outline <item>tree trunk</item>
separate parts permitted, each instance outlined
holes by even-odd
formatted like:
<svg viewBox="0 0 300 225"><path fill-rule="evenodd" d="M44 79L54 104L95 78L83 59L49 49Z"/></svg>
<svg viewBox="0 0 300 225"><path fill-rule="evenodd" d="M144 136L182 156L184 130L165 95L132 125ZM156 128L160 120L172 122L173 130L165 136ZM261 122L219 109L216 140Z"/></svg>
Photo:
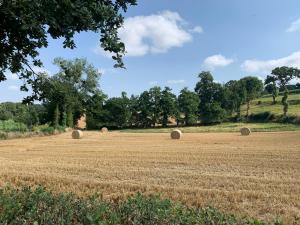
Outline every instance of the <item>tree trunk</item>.
<svg viewBox="0 0 300 225"><path fill-rule="evenodd" d="M250 101L247 101L247 109L246 118L248 119L250 107Z"/></svg>
<svg viewBox="0 0 300 225"><path fill-rule="evenodd" d="M273 100L272 104L275 105L276 103L276 97L277 96L273 95L272 94Z"/></svg>
<svg viewBox="0 0 300 225"><path fill-rule="evenodd" d="M287 116L288 108L289 104L288 106L288 100L287 102L288 96L288 90L285 86L284 94L282 99L283 109L283 115L286 116Z"/></svg>
<svg viewBox="0 0 300 225"><path fill-rule="evenodd" d="M53 124L53 125L55 128L59 126L59 123L60 113L58 104L57 103L54 111Z"/></svg>

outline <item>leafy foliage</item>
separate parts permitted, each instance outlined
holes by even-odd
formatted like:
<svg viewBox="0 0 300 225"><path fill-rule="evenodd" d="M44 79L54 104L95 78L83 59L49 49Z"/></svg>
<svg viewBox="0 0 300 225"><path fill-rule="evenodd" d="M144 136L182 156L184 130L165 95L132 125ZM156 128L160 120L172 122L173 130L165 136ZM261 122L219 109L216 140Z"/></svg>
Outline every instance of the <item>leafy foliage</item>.
<svg viewBox="0 0 300 225"><path fill-rule="evenodd" d="M265 84L270 84L271 82L274 86L277 83L281 90L285 91L284 92L282 99L283 111L284 116L288 115L287 114L289 105L287 100L288 98L288 90L287 86L290 81L295 78L300 78L300 70L296 68L283 66L284 67L278 67L273 70L272 69L272 74L267 77L265 81Z"/></svg>
<svg viewBox="0 0 300 225"><path fill-rule="evenodd" d="M169 121L169 118L173 117L174 118L178 117L178 112L177 99L175 94L171 93L172 88L171 90L169 87L165 87L163 91L162 90L159 104L161 108L160 116L161 118L161 123L163 127L166 127Z"/></svg>
<svg viewBox="0 0 300 225"><path fill-rule="evenodd" d="M222 120L225 116L225 111L222 106L222 102L224 95L224 90L221 84L217 83L215 83L213 77L210 72L201 72L198 77L200 78L200 81L196 84L195 91L198 95L200 100L199 109L200 117L202 122L206 124L213 123L217 123L222 121Z"/></svg>
<svg viewBox="0 0 300 225"><path fill-rule="evenodd" d="M98 224L106 224L115 225L119 224L126 225L161 225L170 224L179 225L188 224L225 225L223 224L232 225L240 224L247 225L266 225L268 224L254 219L240 218L222 213L215 209L209 207L199 209L189 208L177 203L172 202L167 199L162 199L157 196L151 196L147 197L140 194L139 193L122 202L112 203L106 202L95 196L86 199L75 196L71 194L53 194L40 187L34 190L26 187L18 190L11 188L0 189L0 219L1 223L6 224L17 225L21 224L25 225L38 224L48 225L53 224L83 224L87 225ZM275 222L274 225L281 225L281 222Z"/></svg>
<svg viewBox="0 0 300 225"><path fill-rule="evenodd" d="M27 105L19 103L5 102L7 103L1 103L0 106L0 120L13 120L13 121L25 124L27 127L31 127L38 124L47 122L45 120L45 116L47 112L44 106L36 104L34 105Z"/></svg>
<svg viewBox="0 0 300 225"><path fill-rule="evenodd" d="M73 36L77 33L89 31L101 33L100 42L103 49L114 54L113 58L116 62L116 67L124 67L122 60L122 56L125 52L125 47L118 37L118 29L123 25L123 17L121 12L126 11L128 6L136 4L136 0L97 0L85 1L81 0L71 1L35 0L26 0L22 1L1 1L0 8L0 81L6 80L5 71L9 70L13 73L18 73L20 79L24 79L26 82L21 90L28 91L28 86L35 87L39 82L39 75L34 72L32 66L42 66L42 61L38 58L39 54L38 50L48 46L48 37L55 39L64 38L63 47L72 49L76 47ZM39 98L37 93L33 95L34 99Z"/></svg>
<svg viewBox="0 0 300 225"><path fill-rule="evenodd" d="M245 77L240 80L245 91L245 100L247 104L247 111L246 116L248 119L250 107L250 102L256 98L258 98L261 94L263 90L263 84L261 80L256 77L248 76L249 77Z"/></svg>
<svg viewBox="0 0 300 225"><path fill-rule="evenodd" d="M198 113L199 103L200 101L198 95L194 92L190 91L186 88L182 89L179 96L178 97L179 110L184 116L184 121L185 125L192 125L197 123L198 117Z"/></svg>
<svg viewBox="0 0 300 225"><path fill-rule="evenodd" d="M0 131L9 132L17 132L15 131L22 132L26 132L28 130L26 125L22 123L16 122L15 122L12 120L0 120Z"/></svg>
<svg viewBox="0 0 300 225"><path fill-rule="evenodd" d="M57 58L53 61L60 69L58 73L51 77L45 74L40 79L39 85L35 86L34 93L38 93L48 112L48 118L47 122L52 122L53 126L57 127L59 125L65 126L67 124L72 127L85 112L87 103L94 94L100 91L98 81L101 75L96 68L95 68L84 59L65 60L61 58ZM30 102L36 97L28 97L26 101Z"/></svg>

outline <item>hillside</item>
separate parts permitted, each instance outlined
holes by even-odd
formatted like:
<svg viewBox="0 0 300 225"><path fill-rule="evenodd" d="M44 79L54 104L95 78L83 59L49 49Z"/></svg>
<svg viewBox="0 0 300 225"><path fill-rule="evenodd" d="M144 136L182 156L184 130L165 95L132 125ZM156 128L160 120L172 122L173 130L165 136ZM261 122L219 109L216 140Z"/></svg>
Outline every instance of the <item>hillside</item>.
<svg viewBox="0 0 300 225"><path fill-rule="evenodd" d="M272 97L268 95L253 101L252 102L250 108L250 115L251 113L255 114L265 112L270 112L276 115L282 115L282 107L281 100L282 96L278 96L276 100L277 100L277 102L274 106L272 103ZM293 115L300 116L300 93L290 93L288 99L289 104L289 108L288 115ZM246 116L246 106L245 104L242 108L242 114Z"/></svg>

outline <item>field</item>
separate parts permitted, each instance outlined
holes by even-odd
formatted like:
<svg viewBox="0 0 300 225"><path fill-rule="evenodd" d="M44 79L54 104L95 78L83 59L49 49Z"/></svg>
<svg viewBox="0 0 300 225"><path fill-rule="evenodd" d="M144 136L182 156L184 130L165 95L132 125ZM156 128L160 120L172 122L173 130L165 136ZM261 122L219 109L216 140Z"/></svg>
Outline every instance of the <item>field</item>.
<svg viewBox="0 0 300 225"><path fill-rule="evenodd" d="M287 131L300 131L300 127L299 125L283 123L271 123L273 122L265 123L251 123L223 122L225 123L215 125L205 126L204 125L200 126L181 127L180 129L184 132L187 133L196 133L219 132L239 132L241 128L246 126L247 127L251 128L251 131L256 132L264 132ZM174 128L168 127L170 128L166 128L156 127L158 128L136 129L125 129L121 130L121 132L130 133L167 133L171 132Z"/></svg>
<svg viewBox="0 0 300 225"><path fill-rule="evenodd" d="M253 113L270 112L276 115L282 115L283 113L283 107L281 103L282 96L278 96L276 99L277 102L274 106L272 103L272 97L263 97L252 101L250 108L250 114ZM300 94L293 94L291 93L288 98L289 105L288 114L289 115L293 115L300 116ZM245 104L242 108L242 114L246 116L246 106ZM257 104L260 100L261 104Z"/></svg>
<svg viewBox="0 0 300 225"><path fill-rule="evenodd" d="M53 136L1 141L0 146L0 185L3 186L9 183L16 186L29 185L34 186L39 184L57 192L73 192L81 196L86 196L97 192L102 194L104 199L121 199L138 191L148 194L158 192L163 196L193 206L213 206L223 211L232 213L242 216L249 216L269 221L279 218L286 222L300 222L300 132L254 133L246 138L236 133L185 133L182 140L171 140L167 133L157 133L145 134L112 132L107 134L102 134L98 132L85 132L82 140L72 140L69 133Z"/></svg>

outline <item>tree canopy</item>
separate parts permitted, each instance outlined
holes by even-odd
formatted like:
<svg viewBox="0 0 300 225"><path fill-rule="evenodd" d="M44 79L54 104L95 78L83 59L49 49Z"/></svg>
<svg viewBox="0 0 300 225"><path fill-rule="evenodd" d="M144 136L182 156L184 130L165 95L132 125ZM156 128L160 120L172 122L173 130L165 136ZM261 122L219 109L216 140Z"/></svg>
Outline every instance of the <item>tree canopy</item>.
<svg viewBox="0 0 300 225"><path fill-rule="evenodd" d="M222 103L224 92L224 90L221 84L214 82L213 75L209 72L204 72L201 72L198 76L200 80L196 85L195 90L199 97L200 102L199 107L199 111L200 117L202 122L207 124L221 122L225 115L225 111L223 107L222 108Z"/></svg>
<svg viewBox="0 0 300 225"><path fill-rule="evenodd" d="M102 48L106 51L113 53L112 57L116 62L115 67L125 67L121 59L125 52L125 47L118 36L118 29L122 26L123 22L122 11L126 12L128 6L136 4L136 0L92 0L88 1L80 0L71 1L41 0L17 0L13 1L1 1L0 10L0 82L6 80L5 72L10 71L19 75L20 79L27 81L21 90L28 90L28 86L34 86L37 81L37 75L33 68L36 66L42 66L42 62L39 58L39 49L44 48L48 46L48 38L59 39L63 39L63 47L72 49L76 47L74 36L77 33L89 31L100 33L100 43Z"/></svg>
<svg viewBox="0 0 300 225"><path fill-rule="evenodd" d="M250 116L249 115L250 106L250 102L254 99L260 96L263 90L263 85L262 81L258 78L253 76L249 76L242 78L240 81L245 91L245 100L247 104L247 108L246 117Z"/></svg>
<svg viewBox="0 0 300 225"><path fill-rule="evenodd" d="M291 80L295 79L296 78L300 78L300 70L297 68L282 66L284 67L278 67L272 70L272 71L271 75L268 75L265 81L265 85L270 84L276 85L277 84L284 92L284 94L282 98L283 112L284 116L288 115L287 114L289 105L287 100L288 98L288 90L287 86Z"/></svg>

